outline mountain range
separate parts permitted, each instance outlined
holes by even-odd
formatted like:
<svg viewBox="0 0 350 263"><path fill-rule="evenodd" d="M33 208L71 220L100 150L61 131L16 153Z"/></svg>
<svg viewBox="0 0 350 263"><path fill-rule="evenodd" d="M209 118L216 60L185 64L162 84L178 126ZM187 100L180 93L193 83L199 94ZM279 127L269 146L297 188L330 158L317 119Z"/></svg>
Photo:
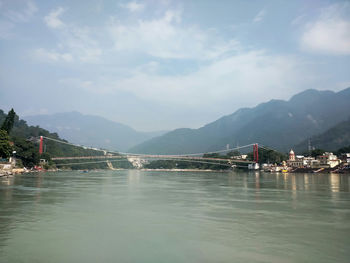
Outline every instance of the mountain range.
<svg viewBox="0 0 350 263"><path fill-rule="evenodd" d="M116 122L108 120L102 117L90 115L84 115L78 112L68 112L49 115L39 115L22 117L31 125L37 125L52 132L58 133L60 137L76 144L101 148L118 151L125 151L132 147L156 136L162 135L165 131L149 132L143 132L137 131L126 125Z"/></svg>
<svg viewBox="0 0 350 263"><path fill-rule="evenodd" d="M228 143L230 146L243 145L257 142L281 151L285 152L294 146L300 144L308 138L317 134L321 134L339 123L346 120L350 115L350 87L339 92L327 91L321 91L310 89L295 95L289 101L279 100L272 100L268 102L260 104L253 108L243 108L238 110L232 114L223 117L198 129L177 129L158 137L153 138L130 149L131 152L139 153L162 154L175 154L203 152L225 149Z"/></svg>
<svg viewBox="0 0 350 263"><path fill-rule="evenodd" d="M316 147L323 146L325 150L346 146L349 140L345 132L350 115L350 87L338 92L310 89L297 94L288 100L272 100L252 108L242 108L231 114L223 117L198 129L181 128L168 132L139 132L126 125L107 120L101 117L81 114L77 112L61 113L50 115L42 115L23 117L32 125L38 125L52 132L56 132L63 138L74 143L89 146L100 147L112 150L127 151L135 153L164 154L180 154L215 151L225 149L228 144L232 147L254 143L259 143L283 152L287 152L292 148L302 151L306 151L309 137Z"/></svg>

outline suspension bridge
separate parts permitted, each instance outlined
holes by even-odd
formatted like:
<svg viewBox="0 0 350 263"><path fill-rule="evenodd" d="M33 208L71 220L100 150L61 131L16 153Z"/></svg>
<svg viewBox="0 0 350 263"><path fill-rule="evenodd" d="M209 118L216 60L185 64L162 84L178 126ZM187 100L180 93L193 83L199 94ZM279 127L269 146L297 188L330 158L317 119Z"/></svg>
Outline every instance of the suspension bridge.
<svg viewBox="0 0 350 263"><path fill-rule="evenodd" d="M111 162L121 161L126 159L132 162L140 160L147 160L151 159L158 160L175 160L183 162L203 163L220 165L228 167L244 167L246 168L255 164L256 168L259 160L259 147L258 143L247 144L247 145L215 151L198 153L179 154L171 155L147 154L141 154L121 152L85 146L51 138L44 136L40 136L39 151L40 156L43 152L44 139L45 140L51 141L62 144L103 153L103 155L87 156L63 156L51 157L51 161L62 161L71 160L71 163L56 163L56 166L62 166L77 165L97 163L107 163L109 168L113 169ZM225 158L208 157L207 155L225 153L245 149L253 147L253 160ZM81 162L81 160L86 160L86 162Z"/></svg>

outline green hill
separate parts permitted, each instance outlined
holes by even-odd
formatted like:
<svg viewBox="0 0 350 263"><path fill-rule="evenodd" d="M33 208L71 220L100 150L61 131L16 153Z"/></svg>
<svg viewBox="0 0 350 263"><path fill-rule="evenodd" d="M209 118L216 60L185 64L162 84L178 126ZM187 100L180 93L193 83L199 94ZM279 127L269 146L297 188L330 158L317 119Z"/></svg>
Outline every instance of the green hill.
<svg viewBox="0 0 350 263"><path fill-rule="evenodd" d="M334 126L323 133L312 137L310 139L312 147L329 151L335 151L340 148L345 147L350 145L350 117L349 119ZM295 150L301 152L306 152L308 149L308 140L306 140L301 143L295 146Z"/></svg>
<svg viewBox="0 0 350 263"><path fill-rule="evenodd" d="M56 133L52 133L38 126L31 126L27 125L26 121L22 120L21 121L16 114L13 128L10 133L10 141L14 143L13 148L16 152L16 156L22 163L25 167L32 167L38 164L41 158L51 161L51 157L70 156L94 156L103 155L103 152L66 145L46 140L44 142L44 152L42 156L39 155L39 136L44 136L58 140L62 140ZM68 167L79 169L94 168L107 168L105 163L99 164L92 164L69 166ZM3 123L7 115L0 109L0 124ZM125 163L129 168L129 162Z"/></svg>

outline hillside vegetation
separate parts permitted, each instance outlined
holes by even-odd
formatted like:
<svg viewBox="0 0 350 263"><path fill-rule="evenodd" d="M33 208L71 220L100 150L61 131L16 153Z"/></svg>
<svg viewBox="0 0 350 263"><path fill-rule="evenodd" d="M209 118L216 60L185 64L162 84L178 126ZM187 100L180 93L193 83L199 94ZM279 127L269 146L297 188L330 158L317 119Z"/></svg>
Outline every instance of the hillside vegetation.
<svg viewBox="0 0 350 263"><path fill-rule="evenodd" d="M335 151L342 147L350 145L350 117L349 119L338 124L321 134L314 136L310 137L311 146L315 148L323 149L329 151ZM296 151L303 152L307 151L308 139L299 144L295 147Z"/></svg>
<svg viewBox="0 0 350 263"><path fill-rule="evenodd" d="M12 151L16 151L16 156L25 167L32 167L39 164L40 159L47 159L52 165L51 157L70 156L94 156L103 155L103 152L66 145L47 140L44 143L44 152L40 157L39 152L39 137L44 136L58 140L62 140L56 133L52 133L38 126L31 126L27 125L26 121L18 119L20 118L15 113L13 127L9 133L8 137L10 142L12 143L10 154L12 154ZM106 168L106 163L99 163L97 164L76 165L68 166L64 166L67 168L74 168L78 169L87 168ZM5 122L7 115L1 109L0 112L0 124ZM127 161L125 165L129 168L129 163ZM1 156L5 158L10 156Z"/></svg>

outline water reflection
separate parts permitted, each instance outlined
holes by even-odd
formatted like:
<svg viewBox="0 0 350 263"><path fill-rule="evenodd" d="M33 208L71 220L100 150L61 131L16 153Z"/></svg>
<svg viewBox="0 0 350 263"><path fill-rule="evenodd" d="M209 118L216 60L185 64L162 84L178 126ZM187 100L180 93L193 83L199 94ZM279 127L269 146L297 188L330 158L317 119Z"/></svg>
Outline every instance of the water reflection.
<svg viewBox="0 0 350 263"><path fill-rule="evenodd" d="M340 175L338 174L331 173L329 177L330 183L330 188L332 192L339 192L340 186Z"/></svg>
<svg viewBox="0 0 350 263"><path fill-rule="evenodd" d="M127 176L128 180L128 184L130 188L131 187L138 185L140 182L140 177L141 179L140 172L140 171L136 170L138 171L130 171Z"/></svg>
<svg viewBox="0 0 350 263"><path fill-rule="evenodd" d="M255 172L255 199L256 201L260 201L260 185L261 187L260 182L260 174L259 172Z"/></svg>
<svg viewBox="0 0 350 263"><path fill-rule="evenodd" d="M310 182L309 175L305 174L304 177L304 184L305 190L310 190L310 183L309 180Z"/></svg>
<svg viewBox="0 0 350 263"><path fill-rule="evenodd" d="M347 224L350 213L349 179L348 175L328 174L282 174L246 172L214 173L146 172L132 171L123 171L84 173L74 172L17 176L0 180L0 252L12 259L16 257L15 251L20 250L22 256L39 255L43 250L54 255L56 250L71 251L71 245L81 247L88 257L94 257L94 249L84 251L85 245L93 247L97 245L110 258L117 258L116 254L125 256L149 253L152 249L140 251L146 244L164 246L160 251L188 252L188 256L204 246L200 255L207 256L209 252L216 255L225 255L232 259L240 251L250 256L251 248L262 249L261 254L267 256L273 254L271 246L276 248L284 257L291 248L295 255L306 255L310 250L323 251L322 243L336 255L340 254L346 259L346 245L350 243ZM43 241L38 248L31 241L48 233L47 239L54 243L51 246ZM106 250L112 244L119 244L123 249L114 246L110 251ZM243 258L241 262L257 262L249 258ZM51 262L64 262L60 256ZM335 240L334 246L323 240ZM32 258L22 262L38 262ZM198 263L206 259L198 258ZM72 258L66 262L75 262Z"/></svg>

